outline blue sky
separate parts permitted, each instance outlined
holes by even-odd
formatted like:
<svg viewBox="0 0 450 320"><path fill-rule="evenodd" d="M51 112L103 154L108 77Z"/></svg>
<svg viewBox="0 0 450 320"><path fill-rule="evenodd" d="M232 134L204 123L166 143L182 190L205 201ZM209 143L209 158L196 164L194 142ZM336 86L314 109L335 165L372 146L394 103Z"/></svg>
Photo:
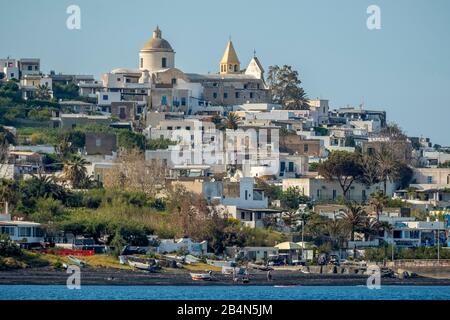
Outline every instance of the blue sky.
<svg viewBox="0 0 450 320"><path fill-rule="evenodd" d="M57 70L57 72L99 75L117 67L137 67L139 49L151 35L156 23L162 29L163 35L176 51L176 66L185 72L218 72L218 64L230 34L243 67L250 61L254 48L264 67L275 64L289 64L299 71L306 91L311 98L319 97L329 99L332 108L363 103L366 107L387 110L389 121L395 121L411 135L431 137L434 143L450 145L448 130L450 120L450 0L360 0L256 1L172 0L168 1L138 0L119 1L107 0L0 0L0 10L3 14L0 23L0 57L40 57L43 71ZM81 30L66 29L66 7L75 3L81 7ZM375 4L381 8L381 30L369 31L366 26L367 6Z"/></svg>

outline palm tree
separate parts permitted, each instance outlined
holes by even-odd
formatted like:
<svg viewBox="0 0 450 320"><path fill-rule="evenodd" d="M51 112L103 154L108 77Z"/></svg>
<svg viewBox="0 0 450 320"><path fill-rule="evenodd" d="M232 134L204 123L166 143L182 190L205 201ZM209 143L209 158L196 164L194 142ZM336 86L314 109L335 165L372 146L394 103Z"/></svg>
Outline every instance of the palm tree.
<svg viewBox="0 0 450 320"><path fill-rule="evenodd" d="M226 129L230 129L235 130L238 128L239 118L235 112L229 112L224 122L225 126Z"/></svg>
<svg viewBox="0 0 450 320"><path fill-rule="evenodd" d="M37 86L36 93L36 98L42 100L50 100L51 96L49 86L48 88L48 84L42 85L41 84Z"/></svg>
<svg viewBox="0 0 450 320"><path fill-rule="evenodd" d="M342 219L338 219L334 218L335 219L328 219L324 224L326 232L328 235L333 245L338 245L340 248L341 242L341 240L345 237L346 233L345 230L345 226Z"/></svg>
<svg viewBox="0 0 450 320"><path fill-rule="evenodd" d="M387 192L387 182L393 180L397 176L398 170L398 164L391 152L387 148L383 148L375 154L375 157L378 168L380 179L383 183L383 189L385 195Z"/></svg>
<svg viewBox="0 0 450 320"><path fill-rule="evenodd" d="M52 198L57 199L61 199L65 196L65 192L64 188L57 184L54 176L44 175L43 176L40 172L36 175L32 175L31 183L29 189L34 197Z"/></svg>
<svg viewBox="0 0 450 320"><path fill-rule="evenodd" d="M74 156L64 162L64 167L63 171L65 179L70 182L73 188L80 188L84 187L88 178L87 173L86 165L88 164L86 160L78 156Z"/></svg>
<svg viewBox="0 0 450 320"><path fill-rule="evenodd" d="M379 218L382 213L384 208L388 203L388 197L381 191L379 191L372 194L371 195L371 199L370 197L369 203L373 208L375 210L377 218L377 221L379 221Z"/></svg>
<svg viewBox="0 0 450 320"><path fill-rule="evenodd" d="M361 206L354 202L349 202L346 204L347 208L341 215L341 216L346 226L350 229L351 241L354 241L354 235L358 228L364 225L367 218L367 214Z"/></svg>

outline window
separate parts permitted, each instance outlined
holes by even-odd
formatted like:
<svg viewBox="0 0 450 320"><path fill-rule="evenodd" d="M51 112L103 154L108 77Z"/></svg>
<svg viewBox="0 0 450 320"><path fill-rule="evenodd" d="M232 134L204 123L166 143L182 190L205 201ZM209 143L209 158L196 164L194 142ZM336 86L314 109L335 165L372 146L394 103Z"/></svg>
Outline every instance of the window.
<svg viewBox="0 0 450 320"><path fill-rule="evenodd" d="M95 143L96 147L101 147L101 139L97 138L96 137Z"/></svg>
<svg viewBox="0 0 450 320"><path fill-rule="evenodd" d="M427 184L432 184L433 182L433 177L431 176L427 176Z"/></svg>
<svg viewBox="0 0 450 320"><path fill-rule="evenodd" d="M167 66L167 58L165 57L162 58L162 64L161 62L162 68L166 68Z"/></svg>
<svg viewBox="0 0 450 320"><path fill-rule="evenodd" d="M172 126L168 126L167 129L168 130L173 130L173 127Z"/></svg>
<svg viewBox="0 0 450 320"><path fill-rule="evenodd" d="M336 200L337 196L337 191L334 189L332 192L333 196L332 194L332 199L335 200Z"/></svg>
<svg viewBox="0 0 450 320"><path fill-rule="evenodd" d="M236 65L234 65L234 72L237 72L238 70L238 66Z"/></svg>
<svg viewBox="0 0 450 320"><path fill-rule="evenodd" d="M249 191L245 190L245 200L248 200L248 192Z"/></svg>
<svg viewBox="0 0 450 320"><path fill-rule="evenodd" d="M0 227L0 234L7 234L11 236L14 236L14 227L12 226L2 226L4 227Z"/></svg>
<svg viewBox="0 0 450 320"><path fill-rule="evenodd" d="M367 190L362 190L362 199L363 201L367 200L366 191Z"/></svg>
<svg viewBox="0 0 450 320"><path fill-rule="evenodd" d="M166 96L162 96L161 99L161 104L163 105L167 105L167 97Z"/></svg>
<svg viewBox="0 0 450 320"><path fill-rule="evenodd" d="M28 66L27 70L28 68L28 71L32 71L32 66Z"/></svg>
<svg viewBox="0 0 450 320"><path fill-rule="evenodd" d="M260 220L262 219L262 214L263 213L259 212L257 214L257 219Z"/></svg>
<svg viewBox="0 0 450 320"><path fill-rule="evenodd" d="M225 100L226 99L228 98L228 93L224 92L223 96Z"/></svg>
<svg viewBox="0 0 450 320"><path fill-rule="evenodd" d="M121 119L125 119L126 117L126 112L125 107L120 107L119 112L119 118Z"/></svg>
<svg viewBox="0 0 450 320"><path fill-rule="evenodd" d="M289 172L293 172L294 170L294 163L293 162L289 162L288 166L288 170Z"/></svg>
<svg viewBox="0 0 450 320"><path fill-rule="evenodd" d="M319 189L318 188L316 194L318 199L322 198L321 197L321 190Z"/></svg>
<svg viewBox="0 0 450 320"><path fill-rule="evenodd" d="M284 161L280 162L280 172L284 172L285 170L285 168L286 166Z"/></svg>
<svg viewBox="0 0 450 320"><path fill-rule="evenodd" d="M143 58L141 58L140 61L140 67L143 68Z"/></svg>
<svg viewBox="0 0 450 320"><path fill-rule="evenodd" d="M217 98L217 94L215 91L213 94L213 98L216 99Z"/></svg>
<svg viewBox="0 0 450 320"><path fill-rule="evenodd" d="M240 93L239 92L235 92L235 97L237 100L240 96Z"/></svg>
<svg viewBox="0 0 450 320"><path fill-rule="evenodd" d="M108 95L103 95L102 99L105 101L106 100L108 100Z"/></svg>
<svg viewBox="0 0 450 320"><path fill-rule="evenodd" d="M191 130L191 127L190 126L186 126L186 130Z"/></svg>
<svg viewBox="0 0 450 320"><path fill-rule="evenodd" d="M121 78L117 78L117 82L120 82L121 80Z"/></svg>
<svg viewBox="0 0 450 320"><path fill-rule="evenodd" d="M181 99L181 104L182 106L186 106L186 99L187 98L183 97Z"/></svg>
<svg viewBox="0 0 450 320"><path fill-rule="evenodd" d="M19 237L30 237L32 236L32 232L31 227L20 227L18 228L19 232Z"/></svg>
<svg viewBox="0 0 450 320"><path fill-rule="evenodd" d="M177 81L177 79L176 78L172 78L171 81L172 85L176 85Z"/></svg>
<svg viewBox="0 0 450 320"><path fill-rule="evenodd" d="M254 94L252 93L254 92L250 92L250 99L253 99Z"/></svg>
<svg viewBox="0 0 450 320"><path fill-rule="evenodd" d="M309 150L309 144L304 144L304 152L308 152Z"/></svg>
<svg viewBox="0 0 450 320"><path fill-rule="evenodd" d="M245 220L245 213L243 212L241 212L241 219L244 220Z"/></svg>

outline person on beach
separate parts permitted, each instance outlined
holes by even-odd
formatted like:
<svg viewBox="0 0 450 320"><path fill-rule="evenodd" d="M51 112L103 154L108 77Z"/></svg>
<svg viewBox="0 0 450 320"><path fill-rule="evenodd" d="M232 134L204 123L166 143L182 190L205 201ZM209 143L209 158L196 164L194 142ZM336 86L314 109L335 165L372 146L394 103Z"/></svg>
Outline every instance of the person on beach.
<svg viewBox="0 0 450 320"><path fill-rule="evenodd" d="M270 270L268 270L267 273L267 281L272 281L272 275Z"/></svg>

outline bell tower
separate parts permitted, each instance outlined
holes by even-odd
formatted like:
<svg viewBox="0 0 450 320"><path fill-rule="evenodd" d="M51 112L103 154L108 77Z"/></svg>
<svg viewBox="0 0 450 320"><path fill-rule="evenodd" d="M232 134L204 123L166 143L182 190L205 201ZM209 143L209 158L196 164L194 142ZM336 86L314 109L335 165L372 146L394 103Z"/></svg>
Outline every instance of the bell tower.
<svg viewBox="0 0 450 320"><path fill-rule="evenodd" d="M232 42L233 41L229 40L226 48L222 58L220 62L220 74L231 74L240 73L240 62L238 58Z"/></svg>

